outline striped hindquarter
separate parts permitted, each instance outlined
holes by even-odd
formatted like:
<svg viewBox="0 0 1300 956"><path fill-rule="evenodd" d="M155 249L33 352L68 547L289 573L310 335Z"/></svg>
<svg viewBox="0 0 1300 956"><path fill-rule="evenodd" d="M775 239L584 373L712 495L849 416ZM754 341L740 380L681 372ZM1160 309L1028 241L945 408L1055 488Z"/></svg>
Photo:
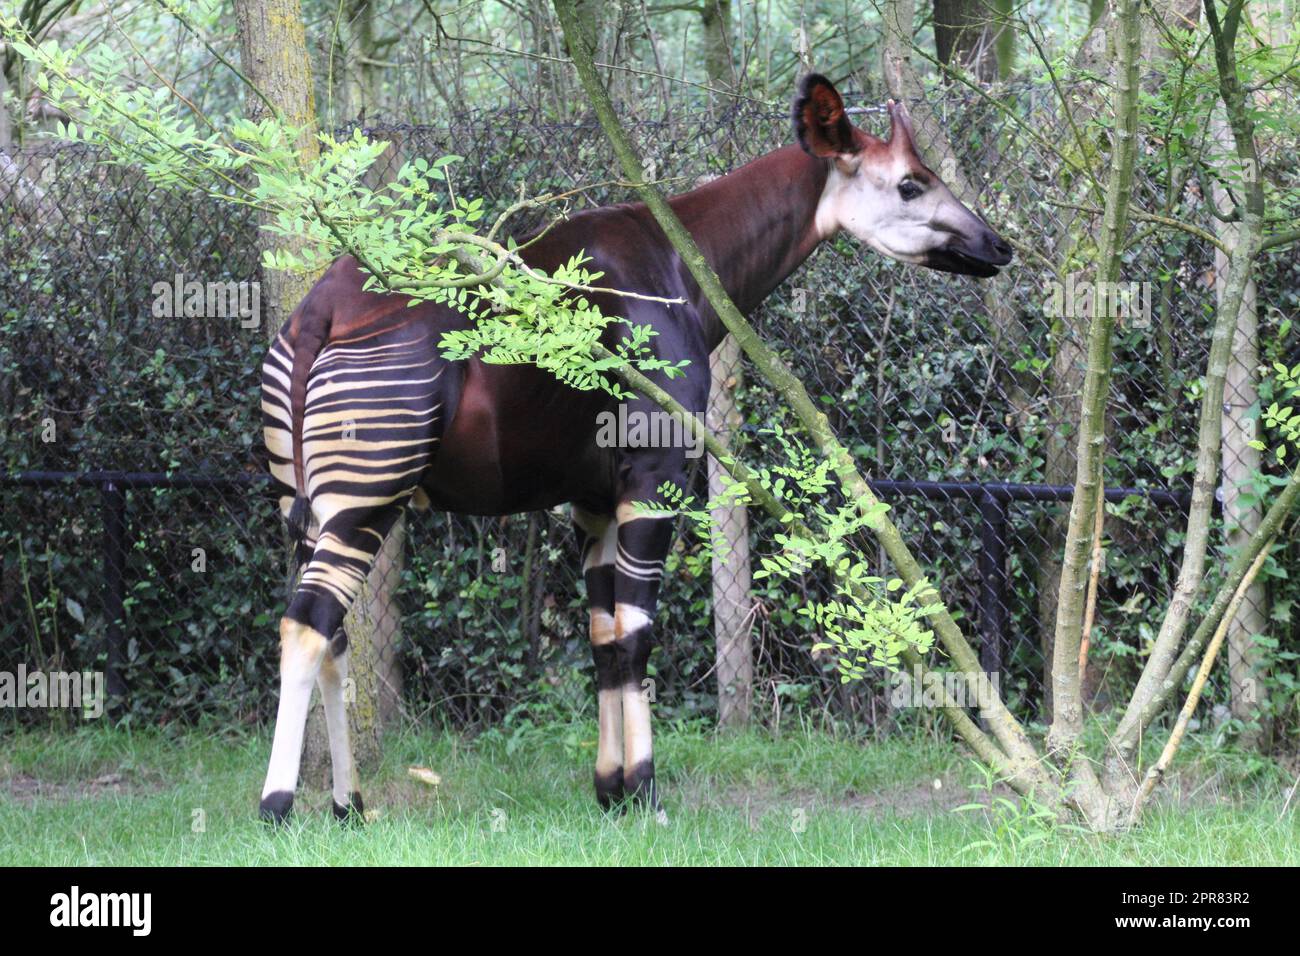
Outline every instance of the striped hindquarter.
<svg viewBox="0 0 1300 956"><path fill-rule="evenodd" d="M295 340L292 322L273 344L264 363L263 415L270 470L281 492L281 508L299 536L302 573L281 624L281 694L270 763L262 798L262 816L282 820L292 806L312 685L320 687L330 742L335 812L346 819L360 812L343 698L347 673L346 636L340 628L348 607L368 575L390 529L429 472L450 414L475 406L464 394L464 370L441 359L426 333L390 311L375 314L384 330L338 339L305 321ZM675 524L668 516L640 514L630 502L653 499L663 482L685 483L681 449L651 449L648 454L625 450L615 489L596 482L594 501L610 494L609 512L589 513L575 507L574 518L584 537L584 574L590 599L590 635L598 685L599 739L595 776L598 800L606 807L642 803L664 820L655 775L650 717L656 689L647 676L658 591ZM472 440L501 441L501 433L477 432ZM446 454L467 454L463 436ZM702 395L685 395L689 407L703 406ZM311 297L301 307L311 318Z"/></svg>
<svg viewBox="0 0 1300 956"><path fill-rule="evenodd" d="M430 463L443 425L440 381L446 366L425 336L413 337L399 329L390 334L329 342L312 360L297 422L293 401L294 347L283 331L270 348L263 367L263 422L271 473L282 490L281 507L290 522L300 524L302 572L281 625L281 693L270 767L263 792L262 813L272 819L282 819L289 809L296 784L311 686L320 683L334 770L334 807L341 816L359 812L343 703L343 687L347 675L346 639L341 626L346 612L364 582L385 539Z"/></svg>

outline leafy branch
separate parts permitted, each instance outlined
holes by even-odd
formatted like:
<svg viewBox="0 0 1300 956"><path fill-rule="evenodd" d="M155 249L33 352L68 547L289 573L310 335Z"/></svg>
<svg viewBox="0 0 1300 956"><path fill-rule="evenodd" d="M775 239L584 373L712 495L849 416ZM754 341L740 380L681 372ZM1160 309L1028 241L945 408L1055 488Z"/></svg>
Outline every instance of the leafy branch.
<svg viewBox="0 0 1300 956"><path fill-rule="evenodd" d="M266 268L314 275L343 255L352 255L367 275L366 288L453 307L473 320L466 329L446 333L438 346L450 360L479 356L488 363L534 363L573 387L622 393L606 367L592 367L589 350L612 323L627 325L617 349L619 358L649 372L679 375L684 364L658 360L650 346L654 328L604 315L587 297L600 294L671 305L681 300L605 287L580 254L549 273L528 265L522 254L529 244L502 237L510 218L523 210L564 201L573 191L521 199L503 211L484 233L480 231L485 212L481 200L456 196L451 173L458 156L411 160L380 188L370 188L365 181L390 146L368 140L358 130L343 139L319 133L320 155L305 162L294 145L303 133L272 112L258 120L237 116L218 118L197 114L184 96L167 84L151 90L132 83L120 54L108 46L80 44L65 50L52 41L33 43L14 19L0 13L0 31L15 51L40 67L36 81L49 100L74 118L60 128L63 137L104 148L112 161L136 169L161 188L193 190L217 200L247 206L262 214L262 229L297 240L292 247L264 254ZM193 31L175 3L168 9Z"/></svg>

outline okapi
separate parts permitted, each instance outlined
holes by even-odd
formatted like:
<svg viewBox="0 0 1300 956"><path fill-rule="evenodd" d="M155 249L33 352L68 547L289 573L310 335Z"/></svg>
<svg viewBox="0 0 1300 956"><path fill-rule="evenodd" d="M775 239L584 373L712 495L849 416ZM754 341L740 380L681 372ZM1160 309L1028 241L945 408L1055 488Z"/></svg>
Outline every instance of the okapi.
<svg viewBox="0 0 1300 956"><path fill-rule="evenodd" d="M344 820L360 813L344 707L347 639L341 625L386 536L407 504L472 515L506 515L570 504L581 542L598 697L599 735L594 778L598 802L605 808L636 800L662 814L655 782L649 704L642 693L663 564L671 544L673 522L635 510L633 502L663 501L657 488L686 481L683 447L599 448L596 419L615 404L605 392L575 390L535 366L447 360L439 354L439 337L469 321L455 309L362 289L366 277L352 257L342 257L318 281L279 333L263 365L263 430L283 511L298 534L305 568L281 623L281 690L273 746L260 807L263 818L281 821L292 809L312 683L320 687L331 751L334 813ZM843 230L890 258L948 272L989 278L1013 258L1010 246L958 200L919 156L904 106L890 102L887 141L852 126L833 84L816 74L804 77L792 110L797 145L785 146L670 202L743 314L751 312L825 240ZM651 376L688 411L702 412L709 394L709 356L726 331L648 209L642 204L621 204L580 212L551 228L522 254L532 268L551 271L582 251L606 288L683 301L675 305L609 294L589 296L601 312L655 328L654 349L669 362L689 361L684 377ZM630 398L628 414L657 410L647 398ZM612 347L624 326L611 322L604 341Z"/></svg>

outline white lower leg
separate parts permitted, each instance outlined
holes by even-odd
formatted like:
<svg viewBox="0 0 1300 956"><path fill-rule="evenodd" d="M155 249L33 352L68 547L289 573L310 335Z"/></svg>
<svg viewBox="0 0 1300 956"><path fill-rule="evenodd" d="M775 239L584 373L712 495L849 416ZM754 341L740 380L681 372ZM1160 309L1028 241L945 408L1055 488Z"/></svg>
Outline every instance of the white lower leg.
<svg viewBox="0 0 1300 956"><path fill-rule="evenodd" d="M328 641L314 629L285 617L281 622L281 689L271 756L262 796L281 791L292 793L296 788L304 733L311 693Z"/></svg>
<svg viewBox="0 0 1300 956"><path fill-rule="evenodd" d="M321 693L330 748L333 779L332 792L334 801L339 807L348 808L352 793L356 790L355 769L350 743L350 736L346 712L345 690L348 672L347 655L347 651L335 658L327 654L321 665L318 683Z"/></svg>
<svg viewBox="0 0 1300 956"><path fill-rule="evenodd" d="M623 765L623 719L621 690L616 687L607 687L598 691L598 746L595 769L597 774L607 778L616 772L621 772ZM590 609L590 638L594 648L607 648L614 641L614 619L608 612L601 609Z"/></svg>
<svg viewBox="0 0 1300 956"><path fill-rule="evenodd" d="M621 691L615 687L598 691L599 729L598 747L595 768L597 774L606 777L621 771L623 765L623 707Z"/></svg>
<svg viewBox="0 0 1300 956"><path fill-rule="evenodd" d="M652 764L653 754L650 703L650 691L630 684L623 689L622 695L624 760L625 766L634 776L642 772L645 767ZM661 824L668 824L667 812L659 805L656 793L651 798L656 820ZM638 784L628 783L629 789Z"/></svg>
<svg viewBox="0 0 1300 956"><path fill-rule="evenodd" d="M650 703L652 696L652 685L643 686L639 682L622 687L624 766L630 769L652 758L652 742L650 720ZM630 604L620 603L616 605L615 632L618 639L650 626L652 620L642 609Z"/></svg>
<svg viewBox="0 0 1300 956"><path fill-rule="evenodd" d="M623 742L623 759L625 767L633 768L652 759L651 715L648 690L644 690L638 686L627 686L622 691Z"/></svg>

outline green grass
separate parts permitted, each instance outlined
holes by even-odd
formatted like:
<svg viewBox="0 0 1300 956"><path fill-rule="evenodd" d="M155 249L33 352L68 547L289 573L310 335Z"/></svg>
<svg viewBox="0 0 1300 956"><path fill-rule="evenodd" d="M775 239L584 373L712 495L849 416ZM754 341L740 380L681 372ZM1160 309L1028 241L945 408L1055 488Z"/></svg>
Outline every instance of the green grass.
<svg viewBox="0 0 1300 956"><path fill-rule="evenodd" d="M722 736L691 728L662 728L656 737L657 763L671 823L661 827L640 812L612 818L596 809L589 785L593 727L561 725L469 739L448 733L405 734L389 741L384 767L363 779L363 794L374 817L365 828L342 830L329 815L327 794L300 790L294 823L277 831L258 824L254 811L270 743L264 735L150 734L98 728L66 734L18 733L0 749L0 864L91 865L648 864L703 865L751 864L1294 865L1300 862L1300 807L1280 814L1288 781L1281 769L1262 759L1189 745L1177 776L1134 833L1102 838L1036 822L1019 801L994 801L993 809L956 812L955 806L1006 794L979 788L983 775L951 746L924 736L871 743L808 732ZM436 789L408 777L408 765L427 765L443 778Z"/></svg>

